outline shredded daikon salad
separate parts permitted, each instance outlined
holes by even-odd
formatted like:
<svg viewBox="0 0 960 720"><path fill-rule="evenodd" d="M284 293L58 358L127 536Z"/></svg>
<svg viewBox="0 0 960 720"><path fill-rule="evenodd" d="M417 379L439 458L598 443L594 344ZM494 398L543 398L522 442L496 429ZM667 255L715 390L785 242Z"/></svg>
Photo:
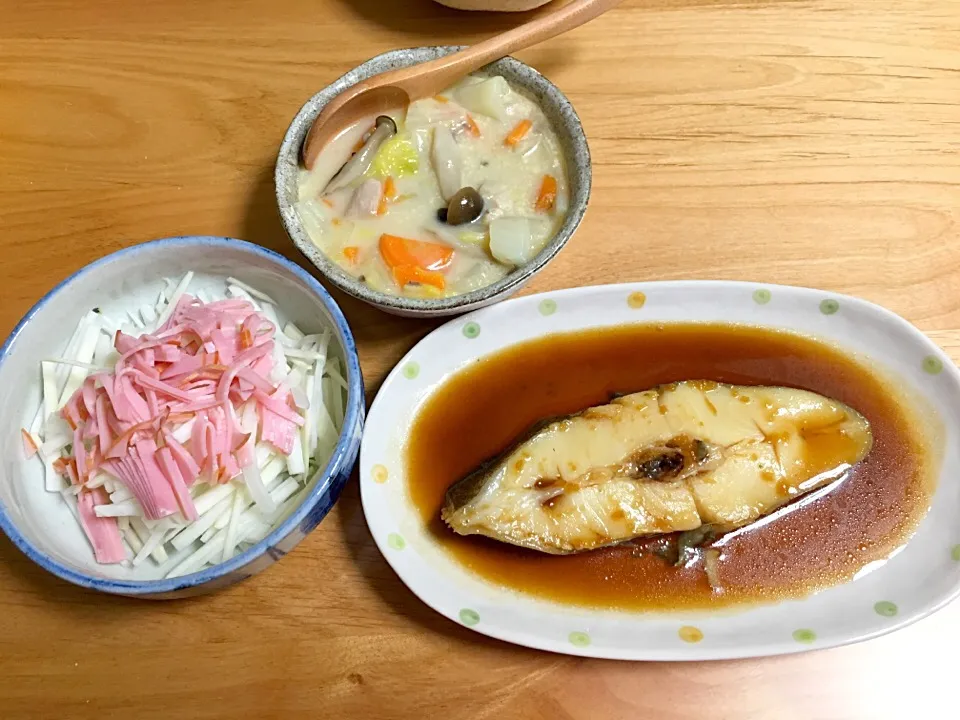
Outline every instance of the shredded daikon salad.
<svg viewBox="0 0 960 720"><path fill-rule="evenodd" d="M21 430L25 452L43 463L47 491L60 493L83 529L98 563L137 567L150 558L167 578L185 575L226 560L266 537L276 524L291 511L334 451L344 418L347 385L339 358L327 356L332 333L306 334L289 321L281 328L274 299L235 279L227 278L220 297L206 297L203 291L187 294L194 275L190 271L178 283L168 280L157 301L116 323L94 307L81 320L61 357L41 361L42 402L30 429Z"/></svg>

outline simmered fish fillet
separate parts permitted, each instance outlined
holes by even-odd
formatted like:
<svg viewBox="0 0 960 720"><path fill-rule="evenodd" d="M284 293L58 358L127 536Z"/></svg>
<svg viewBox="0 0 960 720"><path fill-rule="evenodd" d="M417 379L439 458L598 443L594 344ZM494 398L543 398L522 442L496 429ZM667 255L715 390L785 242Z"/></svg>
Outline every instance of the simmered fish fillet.
<svg viewBox="0 0 960 720"><path fill-rule="evenodd" d="M573 553L616 544L638 537L694 529L707 524L723 532L749 523L840 476L869 452L873 441L868 421L853 408L811 392L781 387L734 386L705 381L686 381L624 396L606 404L539 426L504 455L451 486L441 517L459 534L479 534L527 548L555 554Z"/></svg>

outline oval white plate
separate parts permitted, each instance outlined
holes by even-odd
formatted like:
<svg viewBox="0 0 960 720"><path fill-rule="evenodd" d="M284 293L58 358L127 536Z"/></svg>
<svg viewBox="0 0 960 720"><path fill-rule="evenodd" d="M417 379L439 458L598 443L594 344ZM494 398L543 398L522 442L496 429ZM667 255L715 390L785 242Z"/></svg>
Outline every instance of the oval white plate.
<svg viewBox="0 0 960 720"><path fill-rule="evenodd" d="M960 374L941 350L904 319L863 300L809 289L741 283L692 281L615 285L567 290L508 301L458 318L433 331L403 359L385 381L371 409L361 449L361 486L364 511L376 544L399 576L424 602L447 617L484 634L526 646L576 655L635 660L698 660L780 654L849 643L889 633L939 609L960 593ZM931 510L907 546L877 570L802 600L725 613L644 614L568 607L503 588L472 575L434 543L407 496L403 450L410 424L423 400L453 373L479 357L545 334L629 323L687 321L739 323L790 330L814 336L844 348L903 381L908 392L926 401L944 423L945 447L940 479ZM687 625L701 630L703 639L696 643L683 642L679 630Z"/></svg>

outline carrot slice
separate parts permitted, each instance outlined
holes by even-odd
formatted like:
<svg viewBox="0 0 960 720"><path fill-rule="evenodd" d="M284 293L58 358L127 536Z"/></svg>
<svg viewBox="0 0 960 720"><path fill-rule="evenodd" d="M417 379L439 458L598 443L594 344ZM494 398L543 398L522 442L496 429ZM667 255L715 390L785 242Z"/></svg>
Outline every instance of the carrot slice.
<svg viewBox="0 0 960 720"><path fill-rule="evenodd" d="M29 432L25 429L21 428L21 432L25 455L29 458L33 456L38 452L38 448Z"/></svg>
<svg viewBox="0 0 960 720"><path fill-rule="evenodd" d="M387 198L385 194L381 193L377 208L377 215L381 216L385 214L387 210L387 206L388 202Z"/></svg>
<svg viewBox="0 0 960 720"><path fill-rule="evenodd" d="M557 192L557 180L552 176L547 173L543 178L535 205L535 209L540 212L546 212L553 208L556 200Z"/></svg>
<svg viewBox="0 0 960 720"><path fill-rule="evenodd" d="M469 113L466 116L466 121L470 134L475 137L480 137L481 133L480 129L473 117Z"/></svg>
<svg viewBox="0 0 960 720"><path fill-rule="evenodd" d="M343 253L344 257L352 263L356 263L359 253L359 247L355 246L348 246L343 248Z"/></svg>
<svg viewBox="0 0 960 720"><path fill-rule="evenodd" d="M328 198L324 197L323 199L322 197L322 202L326 205L331 208L334 208L334 203Z"/></svg>
<svg viewBox="0 0 960 720"><path fill-rule="evenodd" d="M391 175L384 180L383 192L383 196L392 201L397 196L397 190L395 182Z"/></svg>
<svg viewBox="0 0 960 720"><path fill-rule="evenodd" d="M380 254L391 269L401 266L414 266L424 270L441 270L448 266L453 258L454 252L453 248L445 244L414 240L388 234L381 234L379 242Z"/></svg>
<svg viewBox="0 0 960 720"><path fill-rule="evenodd" d="M532 122L528 119L524 119L519 122L510 132L506 137L503 144L508 147L515 147L527 134L532 126Z"/></svg>
<svg viewBox="0 0 960 720"><path fill-rule="evenodd" d="M442 273L438 271L425 270L415 265L399 265L392 268L393 276L397 283L401 288L411 283L417 283L434 287L440 290L445 289L445 279Z"/></svg>

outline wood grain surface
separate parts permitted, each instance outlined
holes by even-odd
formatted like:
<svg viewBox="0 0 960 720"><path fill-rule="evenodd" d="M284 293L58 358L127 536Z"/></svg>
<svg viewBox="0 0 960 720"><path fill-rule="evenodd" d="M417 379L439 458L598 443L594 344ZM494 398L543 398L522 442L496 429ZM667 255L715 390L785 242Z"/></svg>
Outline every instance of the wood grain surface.
<svg viewBox="0 0 960 720"><path fill-rule="evenodd" d="M722 278L800 284L860 295L905 316L960 358L960 4L954 0L632 0L586 27L521 54L567 92L583 119L594 156L594 194L581 231L527 292L604 282L674 278ZM631 664L573 659L507 646L450 623L419 603L388 568L369 537L353 481L335 510L289 557L257 578L208 598L155 604L101 596L58 582L0 538L0 718L15 718L469 718L878 720L932 716L938 702L955 709L955 662L945 662L960 635L960 607L954 606L900 633L858 646L777 659L697 664ZM159 236L206 233L242 237L297 257L277 218L271 182L275 152L289 119L312 93L367 57L394 47L473 41L518 22L519 16L457 13L424 0L163 0L0 0L0 329L4 333L55 282L105 253ZM386 371L433 324L390 317L340 297L357 337L371 396Z"/></svg>

